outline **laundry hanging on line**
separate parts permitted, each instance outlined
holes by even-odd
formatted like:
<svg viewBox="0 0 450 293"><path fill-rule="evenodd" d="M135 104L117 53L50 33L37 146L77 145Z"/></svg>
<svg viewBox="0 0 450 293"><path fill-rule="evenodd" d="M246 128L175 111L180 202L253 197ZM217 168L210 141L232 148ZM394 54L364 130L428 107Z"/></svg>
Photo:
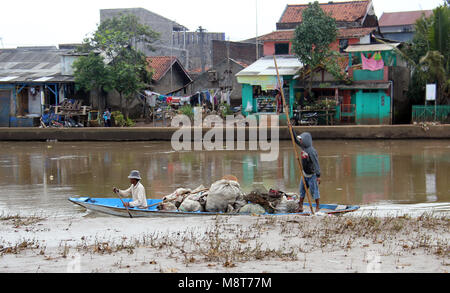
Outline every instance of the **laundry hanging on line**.
<svg viewBox="0 0 450 293"><path fill-rule="evenodd" d="M163 95L159 93L148 90L144 91L147 102L151 107L155 107L157 101L170 104L174 103L178 103L181 105L189 104L192 106L202 105L207 102L211 104L217 105L220 103L225 103L230 104L230 100L231 92L218 89L210 89L208 90L199 91L194 94L190 96L183 96Z"/></svg>
<svg viewBox="0 0 450 293"><path fill-rule="evenodd" d="M381 53L380 55L376 54L369 59L370 58L365 57L363 53L361 53L362 65L362 69L364 70L375 71L380 70L384 68L384 62L382 58L379 57L381 57Z"/></svg>

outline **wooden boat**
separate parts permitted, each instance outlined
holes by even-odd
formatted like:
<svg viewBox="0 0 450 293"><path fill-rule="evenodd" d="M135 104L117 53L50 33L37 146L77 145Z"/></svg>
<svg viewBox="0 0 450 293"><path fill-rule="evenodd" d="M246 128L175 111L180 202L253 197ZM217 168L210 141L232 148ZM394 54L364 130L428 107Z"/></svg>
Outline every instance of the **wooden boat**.
<svg viewBox="0 0 450 293"><path fill-rule="evenodd" d="M79 198L69 198L69 201L73 203L81 206L89 210L106 214L123 217L129 217L128 211L123 205L119 198L99 198L81 197ZM159 211L156 205L147 209L131 208L128 209L133 217L158 217L201 216L213 216L218 215L233 216L246 215L244 214L212 213L210 212L192 212L170 211ZM324 205L320 205L321 213L330 214L342 214L356 211L361 207L355 206L331 204L326 204ZM265 214L268 215L274 215L278 216L283 215L295 215L310 216L311 214L309 204L304 204L304 213L290 214ZM162 202L160 199L148 199L147 201L149 206ZM123 199L124 202L130 202L132 199ZM315 208L316 204L313 204L313 208Z"/></svg>

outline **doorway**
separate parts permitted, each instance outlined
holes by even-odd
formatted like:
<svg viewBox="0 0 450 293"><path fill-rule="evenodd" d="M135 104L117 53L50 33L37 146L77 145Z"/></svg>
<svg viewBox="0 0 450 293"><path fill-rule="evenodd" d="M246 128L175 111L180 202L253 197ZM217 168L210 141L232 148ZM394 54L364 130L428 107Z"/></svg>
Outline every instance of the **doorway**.
<svg viewBox="0 0 450 293"><path fill-rule="evenodd" d="M11 90L0 90L0 127L9 127L10 113L10 108Z"/></svg>

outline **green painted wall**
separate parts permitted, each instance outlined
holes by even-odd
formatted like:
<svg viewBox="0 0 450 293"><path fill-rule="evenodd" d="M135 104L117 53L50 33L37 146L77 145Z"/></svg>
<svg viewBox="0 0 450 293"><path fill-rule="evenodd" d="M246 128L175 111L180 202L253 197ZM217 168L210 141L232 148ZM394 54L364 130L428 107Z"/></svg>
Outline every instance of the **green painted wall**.
<svg viewBox="0 0 450 293"><path fill-rule="evenodd" d="M334 116L335 121L340 121L341 119L341 105L340 107L339 105L335 107L336 111L335 118Z"/></svg>
<svg viewBox="0 0 450 293"><path fill-rule="evenodd" d="M391 98L382 90L375 92L364 92L360 89L352 98L352 104L353 100L356 105L356 124L361 125L383 125L390 124L390 112Z"/></svg>
<svg viewBox="0 0 450 293"><path fill-rule="evenodd" d="M252 85L246 84L242 84L242 111L245 116L247 116L251 113L246 112L247 106L248 106L248 102L250 102L254 110L256 105L256 101L253 100L253 89Z"/></svg>
<svg viewBox="0 0 450 293"><path fill-rule="evenodd" d="M383 80L384 78L384 69L380 69L382 70L373 71L367 70L354 70L353 75L353 80L356 81L369 81L373 80L376 81Z"/></svg>

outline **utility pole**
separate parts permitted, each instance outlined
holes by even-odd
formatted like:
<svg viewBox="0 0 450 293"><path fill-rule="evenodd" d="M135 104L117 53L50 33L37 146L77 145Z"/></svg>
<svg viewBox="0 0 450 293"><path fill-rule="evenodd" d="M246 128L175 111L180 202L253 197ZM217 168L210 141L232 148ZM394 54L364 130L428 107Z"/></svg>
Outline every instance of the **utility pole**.
<svg viewBox="0 0 450 293"><path fill-rule="evenodd" d="M255 39L256 47L256 60L260 59L259 58L259 54L258 37L258 0L255 0L255 4L256 20L256 35Z"/></svg>
<svg viewBox="0 0 450 293"><path fill-rule="evenodd" d="M172 92L173 89L173 68L172 64L173 60L173 45L174 33L172 30L171 47L171 57L170 64L171 62L170 67L171 65L170 70L170 88Z"/></svg>
<svg viewBox="0 0 450 293"><path fill-rule="evenodd" d="M188 69L189 69L188 53L187 55L186 50L186 30L187 30L185 26L183 29L184 34L183 32L183 49L185 53L185 68Z"/></svg>
<svg viewBox="0 0 450 293"><path fill-rule="evenodd" d="M227 46L227 72L226 85L227 89L230 89L231 87L231 82L230 74L231 76L230 59L230 40L228 37Z"/></svg>
<svg viewBox="0 0 450 293"><path fill-rule="evenodd" d="M201 45L200 43L201 61L202 73L206 72L205 71L206 62L205 57L206 57L204 51L204 32L207 30L201 27L203 26L199 26L198 30L196 31L200 33L200 39Z"/></svg>

